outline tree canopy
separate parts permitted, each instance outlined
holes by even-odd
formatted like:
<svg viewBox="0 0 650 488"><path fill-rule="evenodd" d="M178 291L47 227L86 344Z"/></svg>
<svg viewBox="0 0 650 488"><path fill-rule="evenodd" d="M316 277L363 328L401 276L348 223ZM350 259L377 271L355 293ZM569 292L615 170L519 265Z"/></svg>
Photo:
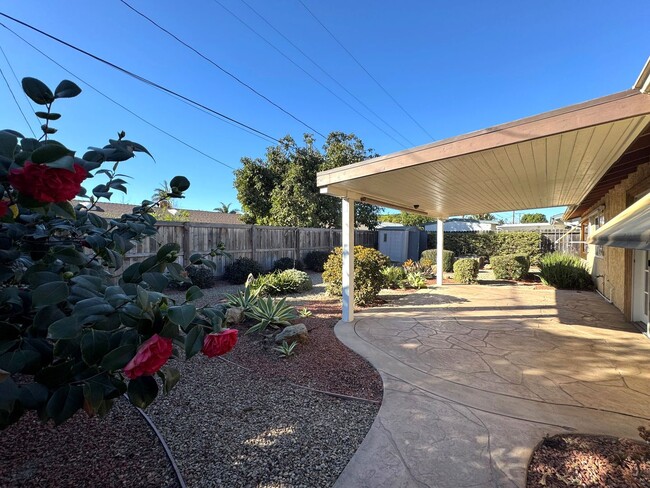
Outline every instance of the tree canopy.
<svg viewBox="0 0 650 488"><path fill-rule="evenodd" d="M328 137L321 151L315 147L313 137L307 134L303 138L304 145L300 146L289 136L284 137L279 144L268 148L264 159L244 157L241 160L243 167L235 171L235 187L243 210L242 220L248 224L306 227L323 227L328 228L341 226L341 206L338 198L321 194L316 184L316 176L317 172L354 163L376 156L373 150L365 148L363 143L356 135L339 132L331 132ZM355 206L356 226L364 225L371 229L376 227L379 207L358 202Z"/></svg>
<svg viewBox="0 0 650 488"><path fill-rule="evenodd" d="M397 214L384 214L379 216L378 219L381 222L388 222L401 224L405 226L416 226L423 230L425 225L436 220L429 216L422 215L403 212Z"/></svg>
<svg viewBox="0 0 650 488"><path fill-rule="evenodd" d="M522 214L520 219L520 223L547 223L548 221L545 215L541 213L528 213L526 214Z"/></svg>

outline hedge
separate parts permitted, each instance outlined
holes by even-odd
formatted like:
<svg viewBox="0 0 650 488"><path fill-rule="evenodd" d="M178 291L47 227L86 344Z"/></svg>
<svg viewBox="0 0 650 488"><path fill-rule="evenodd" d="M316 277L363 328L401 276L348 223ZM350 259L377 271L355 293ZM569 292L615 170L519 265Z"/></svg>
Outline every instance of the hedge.
<svg viewBox="0 0 650 488"><path fill-rule="evenodd" d="M444 249L443 252L443 272L453 272L454 255L454 251ZM421 255L421 264L423 260L432 261L435 265L437 262L437 249L428 249L423 251Z"/></svg>
<svg viewBox="0 0 650 488"><path fill-rule="evenodd" d="M390 259L375 249L359 246L354 246L354 287L355 303L359 305L366 305L374 301L384 285L385 280L381 270L390 265ZM342 296L342 247L337 247L330 255L324 267L323 279L326 283L327 293L333 296Z"/></svg>
<svg viewBox="0 0 650 488"><path fill-rule="evenodd" d="M548 238L537 232L498 232L476 233L450 233L444 233L444 248L454 252L456 256L476 255L489 257L498 255L517 254L525 254L529 256L532 264L538 265L540 258L549 248L551 244ZM432 248L436 247L436 232L428 233L428 247Z"/></svg>
<svg viewBox="0 0 650 488"><path fill-rule="evenodd" d="M454 276L454 281L467 284L474 283L478 277L479 269L479 264L478 260L471 258L461 258L456 261L453 266Z"/></svg>
<svg viewBox="0 0 650 488"><path fill-rule="evenodd" d="M594 287L593 279L582 260L576 256L556 252L542 256L540 266L540 277L543 283L560 289L585 290L592 290Z"/></svg>
<svg viewBox="0 0 650 488"><path fill-rule="evenodd" d="M508 254L510 255L494 256L491 259L491 264L492 270L496 279L516 280L520 280L528 273L530 266L530 261L527 255L523 254Z"/></svg>

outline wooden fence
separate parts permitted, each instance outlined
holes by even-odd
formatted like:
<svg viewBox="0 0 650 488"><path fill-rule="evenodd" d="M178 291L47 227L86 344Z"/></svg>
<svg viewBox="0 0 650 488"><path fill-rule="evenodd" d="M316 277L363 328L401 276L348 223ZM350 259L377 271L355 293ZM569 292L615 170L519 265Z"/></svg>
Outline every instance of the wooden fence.
<svg viewBox="0 0 650 488"><path fill-rule="evenodd" d="M341 244L341 229L335 229L280 227L230 224L213 224L166 222L158 222L158 236L144 240L125 256L125 267L136 261L140 261L156 252L160 245L170 242L177 242L181 247L178 262L183 265L189 264L189 256L196 253L207 254L221 242L225 245L226 251L233 260L242 257L252 258L261 264L264 269L271 269L278 258L286 257L303 259L309 251L330 251ZM357 230L355 234L355 244L377 248L377 231ZM218 257L213 259L217 264L217 276L222 275L226 265L231 261L226 257Z"/></svg>

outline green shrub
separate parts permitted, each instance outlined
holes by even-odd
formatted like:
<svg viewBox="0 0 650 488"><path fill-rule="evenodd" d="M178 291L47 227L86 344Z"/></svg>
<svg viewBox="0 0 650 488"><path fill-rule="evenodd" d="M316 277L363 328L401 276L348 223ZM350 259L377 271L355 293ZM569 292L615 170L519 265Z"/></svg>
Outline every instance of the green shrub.
<svg viewBox="0 0 650 488"><path fill-rule="evenodd" d="M525 254L530 257L531 263L537 265L542 254L546 252L553 245L547 238L537 232L501 232L473 233L451 232L444 235L444 247L454 252L456 256L462 256L475 255L488 257L509 254ZM428 247L432 248L436 246L436 233L428 233Z"/></svg>
<svg viewBox="0 0 650 488"><path fill-rule="evenodd" d="M406 279L406 272L403 267L393 266L389 266L382 269L382 274L384 278L384 286L389 288L394 289L401 287L402 282Z"/></svg>
<svg viewBox="0 0 650 488"><path fill-rule="evenodd" d="M355 260L354 270L355 276L354 284L355 288L355 304L364 305L371 303L382 289L384 282L382 270L390 264L390 259L375 249L358 246L354 246ZM323 279L327 284L327 292L332 296L342 296L342 248L338 247L330 255L324 267Z"/></svg>
<svg viewBox="0 0 650 488"><path fill-rule="evenodd" d="M405 283L409 288L413 288L417 289L426 288L427 286L426 277L420 272L416 271L407 273L407 277L406 278Z"/></svg>
<svg viewBox="0 0 650 488"><path fill-rule="evenodd" d="M305 255L304 259L304 263L306 268L313 271L322 273L324 270L324 266L330 256L330 252L320 251L310 251Z"/></svg>
<svg viewBox="0 0 650 488"><path fill-rule="evenodd" d="M251 289L261 295L283 295L310 290L313 285L309 275L305 272L293 269L289 269L282 271L277 271L267 274L258 276L248 285Z"/></svg>
<svg viewBox="0 0 650 488"><path fill-rule="evenodd" d="M214 271L210 268L206 266L202 265L191 265L187 267L188 276L192 282L192 284L197 286L202 289L209 288L213 286L215 281Z"/></svg>
<svg viewBox="0 0 650 488"><path fill-rule="evenodd" d="M448 250L443 250L443 272L453 272L454 255L455 255L454 251ZM437 263L437 249L429 249L422 252L420 261L425 260L429 260L433 262L433 263Z"/></svg>
<svg viewBox="0 0 650 488"><path fill-rule="evenodd" d="M290 269L303 270L304 266L302 262L298 259L288 257L284 257L279 259L274 262L273 269L275 271L281 271Z"/></svg>
<svg viewBox="0 0 650 488"><path fill-rule="evenodd" d="M519 280L523 278L528 273L530 266L530 260L528 256L521 254L508 254L510 255L497 256L493 256L490 261L493 272L496 279Z"/></svg>
<svg viewBox="0 0 650 488"><path fill-rule="evenodd" d="M241 284L245 283L250 273L255 277L259 276L262 272L261 265L254 260L246 257L242 257L237 259L225 268L225 274L224 278L228 281L234 284Z"/></svg>
<svg viewBox="0 0 650 488"><path fill-rule="evenodd" d="M550 286L561 289L582 290L592 290L594 287L593 279L582 260L579 257L558 252L554 252L543 256L540 261L540 277L543 283Z"/></svg>
<svg viewBox="0 0 650 488"><path fill-rule="evenodd" d="M475 282L478 276L479 270L479 260L472 258L461 258L456 261L453 266L454 276L454 280L459 283L469 284Z"/></svg>

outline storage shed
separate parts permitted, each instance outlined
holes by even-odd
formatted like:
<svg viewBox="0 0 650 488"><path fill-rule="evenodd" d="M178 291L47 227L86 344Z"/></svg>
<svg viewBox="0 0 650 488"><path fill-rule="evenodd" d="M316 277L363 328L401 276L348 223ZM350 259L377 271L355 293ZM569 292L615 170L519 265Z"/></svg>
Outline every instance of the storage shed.
<svg viewBox="0 0 650 488"><path fill-rule="evenodd" d="M378 250L383 254L389 257L391 261L401 263L409 259L416 261L419 260L421 250L426 249L427 241L427 236L425 232L414 226L407 227L403 226L396 226L394 227L385 227L378 229Z"/></svg>

